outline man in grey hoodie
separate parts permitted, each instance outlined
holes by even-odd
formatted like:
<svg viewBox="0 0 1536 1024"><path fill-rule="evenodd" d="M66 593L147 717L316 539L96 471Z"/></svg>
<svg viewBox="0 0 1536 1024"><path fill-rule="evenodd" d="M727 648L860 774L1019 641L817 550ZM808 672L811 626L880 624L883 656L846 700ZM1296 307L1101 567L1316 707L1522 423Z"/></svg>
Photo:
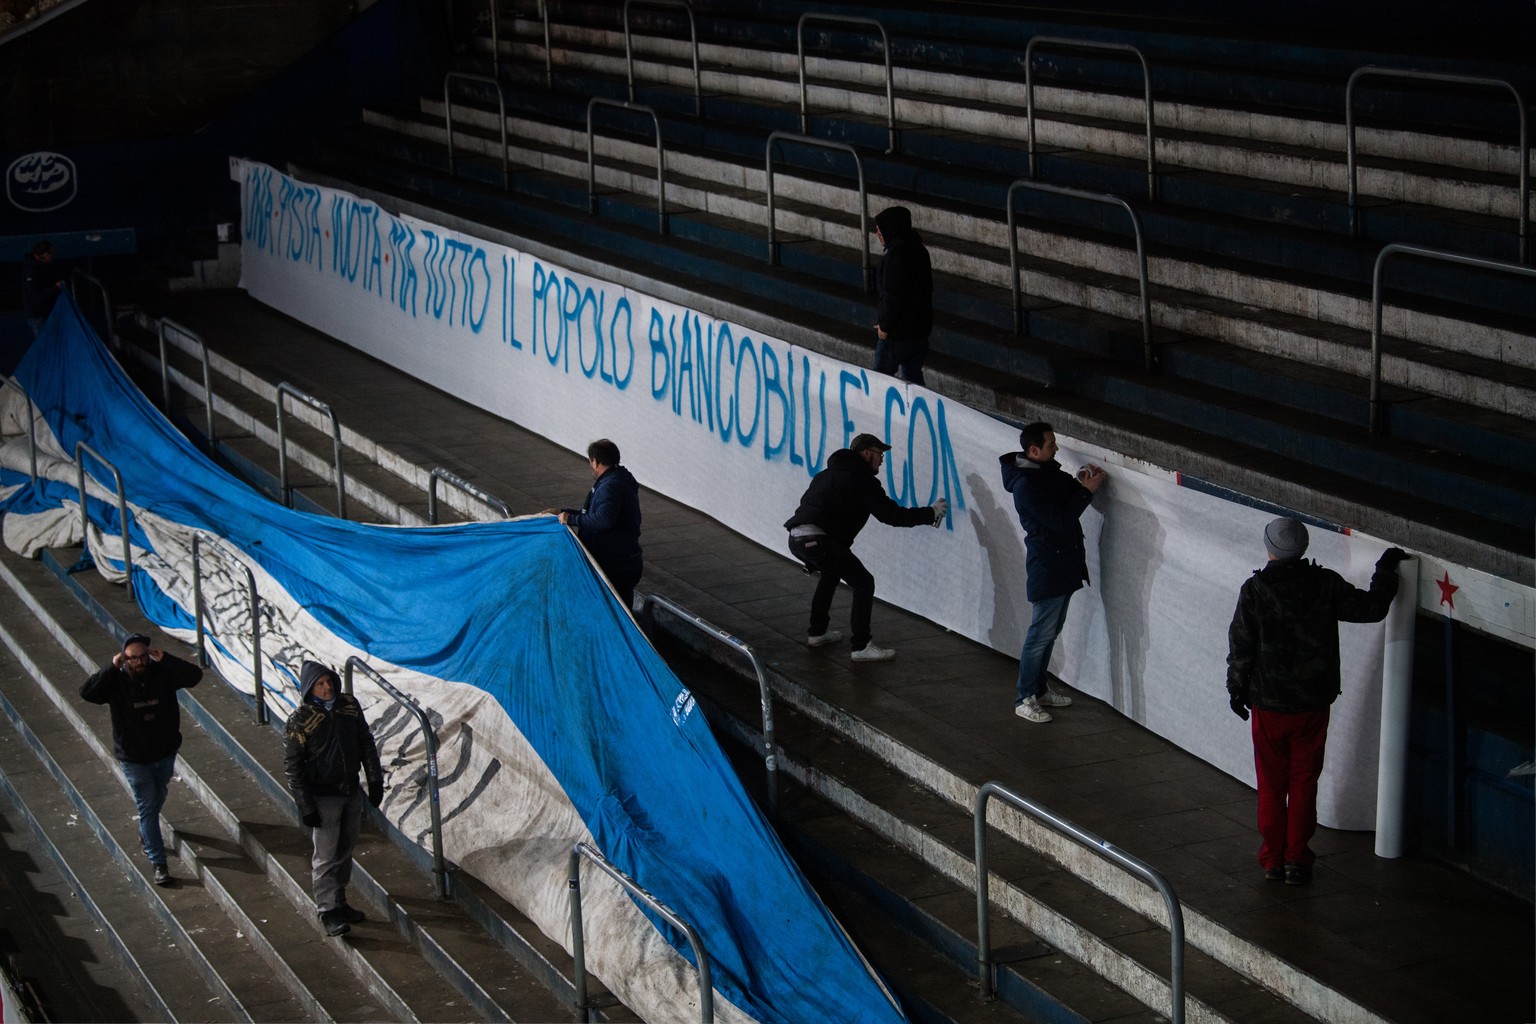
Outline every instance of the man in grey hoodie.
<svg viewBox="0 0 1536 1024"><path fill-rule="evenodd" d="M360 768L366 779L366 797L374 808L381 804L384 791L383 776L377 748L358 701L351 694L342 692L338 674L318 662L305 660L300 668L301 698L285 727L285 774L303 824L313 830L312 891L326 934L337 937L350 931L350 925L365 920L365 914L347 905L346 889L351 877L353 853L360 828L363 795L358 776Z"/></svg>

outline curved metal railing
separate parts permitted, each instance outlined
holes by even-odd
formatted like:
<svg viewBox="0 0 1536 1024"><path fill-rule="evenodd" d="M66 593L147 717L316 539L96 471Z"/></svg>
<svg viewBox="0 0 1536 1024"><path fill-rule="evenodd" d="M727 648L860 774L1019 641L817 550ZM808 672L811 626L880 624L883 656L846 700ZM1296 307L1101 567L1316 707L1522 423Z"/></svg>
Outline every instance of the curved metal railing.
<svg viewBox="0 0 1536 1024"><path fill-rule="evenodd" d="M167 356L167 337L169 332L196 344L200 353L205 395L206 429L207 442L211 448L215 441L213 394L211 386L211 373L208 350L204 341L198 334L168 318L162 318L159 322L158 334L160 369L164 413L169 417L171 409L170 377Z"/></svg>
<svg viewBox="0 0 1536 1024"><path fill-rule="evenodd" d="M511 518L512 513L507 503L491 495L460 477L441 467L435 467L430 471L427 491L428 497L428 523L434 525L438 523L438 510L437 487L439 482L447 484L499 511L504 518Z"/></svg>
<svg viewBox="0 0 1536 1024"><path fill-rule="evenodd" d="M1014 198L1016 191L1021 189L1050 193L1118 206L1126 211L1131 219L1136 243L1142 331L1145 368L1150 371L1155 367L1155 360L1151 332L1151 313L1147 264L1144 237L1139 217L1127 201L1121 197L1106 193L1096 193L1074 188L1026 180L1018 180L1010 185L1006 196L1012 297L1016 334L1023 334L1022 291L1019 280L1019 255Z"/></svg>
<svg viewBox="0 0 1536 1024"><path fill-rule="evenodd" d="M775 267L779 262L779 250L775 235L775 203L773 157L775 143L780 141L793 142L815 147L845 152L853 157L857 174L859 198L861 253L861 271L864 291L871 291L872 281L868 220L868 202L863 165L856 149L848 144L825 140L811 136L780 131L774 131L768 137L765 147L765 176L767 206L768 264Z"/></svg>
<svg viewBox="0 0 1536 1024"><path fill-rule="evenodd" d="M684 10L687 16L690 32L695 101L695 116L702 116L701 71L696 23L692 6L685 0L625 0L623 8L623 21L629 102L635 102L635 84L630 17L630 9L636 2L655 7L678 8Z"/></svg>
<svg viewBox="0 0 1536 1024"><path fill-rule="evenodd" d="M652 119L656 143L658 225L659 234L667 235L668 226L665 202L664 152L659 119L653 108L627 101L614 100L603 97L593 97L588 101L586 118L589 213L595 213L597 209L593 112L598 105L648 114Z"/></svg>
<svg viewBox="0 0 1536 1024"><path fill-rule="evenodd" d="M1150 67L1143 53L1137 48L1128 44L1113 43L1049 36L1035 36L1026 46L1025 59L1029 170L1031 178L1036 177L1036 137L1033 82L1033 55L1037 46L1046 44L1063 48L1107 52L1127 52L1133 54L1141 64L1144 84L1145 124L1148 185L1148 196L1156 200L1158 193L1158 183L1156 167L1156 140L1153 97L1150 76Z"/></svg>
<svg viewBox="0 0 1536 1024"><path fill-rule="evenodd" d="M1348 80L1346 88L1346 151L1348 182L1348 215L1351 235L1358 237L1360 230L1358 200L1354 97L1357 84L1364 77L1396 78L1503 89L1512 94L1517 108L1520 163L1518 174L1518 260L1523 263L1528 261L1530 161L1526 104L1519 91L1510 83L1501 79L1430 72L1413 69L1397 69L1368 65L1356 69Z"/></svg>
<svg viewBox="0 0 1536 1024"><path fill-rule="evenodd" d="M288 507L292 507L292 497L288 482L285 429L285 406L283 400L285 395L304 403L330 419L332 431L335 482L339 517L346 519L345 484L342 461L342 442L338 418L330 406L286 382L282 382L277 387L275 395L277 441L279 469L279 487L283 502Z"/></svg>
<svg viewBox="0 0 1536 1024"><path fill-rule="evenodd" d="M126 579L127 592L131 599L134 593L132 570L129 516L122 476L115 466L83 440L76 442L74 451L77 471L77 486L81 510L82 532L82 566L89 565L88 538L89 517L87 508L86 473L83 455L89 455L110 471L115 481L120 522L123 566Z"/></svg>
<svg viewBox="0 0 1536 1024"><path fill-rule="evenodd" d="M77 268L72 272L71 283L71 292L78 306L82 304L82 285L87 285L98 298L96 305L101 314L99 337L111 347L119 348L115 333L112 328L112 306L109 293L104 283L92 274Z"/></svg>
<svg viewBox="0 0 1536 1024"><path fill-rule="evenodd" d="M887 153L894 153L897 147L894 108L894 86L892 56L888 36L883 24L875 19L813 12L804 12L797 22L796 35L800 93L800 125L802 134L809 134L804 31L806 23L813 22L860 25L875 28L880 36L885 68L888 132L888 144Z"/></svg>
<svg viewBox="0 0 1536 1024"><path fill-rule="evenodd" d="M456 174L455 151L453 142L452 107L450 92L450 82L454 80L479 82L493 86L496 90L498 101L502 164L502 184L505 191L509 186L509 154L505 95L500 80L493 77L458 71L450 71L444 75L443 91L445 118L445 137L448 153L448 170L450 177Z"/></svg>
<svg viewBox="0 0 1536 1024"><path fill-rule="evenodd" d="M260 601L254 574L250 567L239 559L232 559L243 571L246 577L251 620L252 670L254 682L255 722L264 725L269 721L262 670ZM202 592L201 553L201 533L194 531L192 541L194 616L196 632L196 645L200 664L206 668L209 664L205 636L205 605Z"/></svg>

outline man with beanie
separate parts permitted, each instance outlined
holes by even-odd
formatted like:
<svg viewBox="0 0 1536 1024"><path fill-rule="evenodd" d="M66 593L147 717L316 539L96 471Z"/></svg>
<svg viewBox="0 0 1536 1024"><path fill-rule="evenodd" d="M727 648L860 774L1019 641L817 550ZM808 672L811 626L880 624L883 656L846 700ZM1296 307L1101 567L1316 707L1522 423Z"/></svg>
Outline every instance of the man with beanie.
<svg viewBox="0 0 1536 1024"><path fill-rule="evenodd" d="M301 664L301 701L285 725L285 775L303 823L313 831L312 892L327 935L338 936L350 932L350 925L366 919L363 913L348 905L345 892L352 873L352 857L360 828L363 796L358 777L360 768L366 779L366 798L375 809L381 804L384 791L382 770L376 745L358 702L350 693L342 693L337 673L317 662L306 660Z"/></svg>
<svg viewBox="0 0 1536 1024"><path fill-rule="evenodd" d="M142 848L153 868L153 881L162 887L174 884L168 869L160 818L182 741L177 690L196 686L203 674L199 666L153 647L148 636L137 633L128 636L110 664L92 675L80 688L80 696L89 703L109 706L112 724L114 752L128 781L135 802Z"/></svg>
<svg viewBox="0 0 1536 1024"><path fill-rule="evenodd" d="M614 442L605 438L590 443L587 452L594 483L582 509L546 509L544 514L557 514L561 523L575 528L583 545L612 585L626 609L632 609L634 591L643 573L643 557L640 539L642 519L638 483L628 469L620 465L620 451Z"/></svg>
<svg viewBox="0 0 1536 1024"><path fill-rule="evenodd" d="M933 283L930 257L921 237L913 228L910 210L897 206L884 209L875 217L876 235L886 250L876 270L875 277L878 305L875 327L877 339L873 368L878 372L894 375L915 384L924 384L922 369L927 353L933 318Z"/></svg>
<svg viewBox="0 0 1536 1024"><path fill-rule="evenodd" d="M1053 716L1043 708L1070 706L1071 698L1048 687L1047 672L1053 647L1063 628L1071 596L1088 580L1084 539L1079 519L1106 478L1103 468L1091 464L1082 468L1074 479L1054 459L1060 448L1049 423L1033 422L1021 430L1020 443L1024 450L999 456L1003 485L1013 496L1018 519L1026 534L1026 595L1031 605L1031 622L1022 646L1016 690L1015 715L1033 723L1049 723Z"/></svg>
<svg viewBox="0 0 1536 1024"><path fill-rule="evenodd" d="M1230 630L1227 686L1232 712L1251 723L1258 791L1259 859L1267 879L1297 886L1309 882L1315 857L1308 844L1316 829L1316 798L1332 704L1341 691L1337 621L1376 622L1385 618L1398 587L1397 565L1409 556L1399 548L1388 548L1379 558L1368 590L1358 590L1333 571L1303 559L1309 540L1305 525L1293 517L1274 519L1263 532L1269 561L1242 586Z"/></svg>
<svg viewBox="0 0 1536 1024"><path fill-rule="evenodd" d="M948 501L941 497L930 506L907 508L896 503L884 491L877 473L890 446L872 434L860 433L853 438L849 447L832 453L825 468L813 478L794 515L784 525L789 531L789 550L811 571L821 575L812 600L807 640L809 647L819 647L840 641L843 632L829 629L831 604L840 579L853 589L851 655L853 661L885 661L894 657L895 651L871 643L871 622L875 580L850 548L871 515L885 524L899 527L938 526L948 513Z"/></svg>

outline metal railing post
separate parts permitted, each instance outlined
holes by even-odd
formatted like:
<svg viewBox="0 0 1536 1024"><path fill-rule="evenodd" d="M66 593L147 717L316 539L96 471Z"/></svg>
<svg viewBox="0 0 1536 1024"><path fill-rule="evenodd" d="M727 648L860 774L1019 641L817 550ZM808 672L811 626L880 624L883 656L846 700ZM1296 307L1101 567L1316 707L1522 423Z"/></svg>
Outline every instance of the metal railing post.
<svg viewBox="0 0 1536 1024"><path fill-rule="evenodd" d="M882 23L875 19L813 12L805 12L798 19L796 33L800 94L800 118L801 134L809 134L804 30L805 25L810 22L860 25L874 28L879 32L885 67L888 131L888 146L886 154L896 153L897 143L894 110L894 85L892 55L887 33Z"/></svg>
<svg viewBox="0 0 1536 1024"><path fill-rule="evenodd" d="M89 519L87 507L86 474L83 455L88 454L111 472L115 481L120 522L123 564L128 595L132 598L134 594L132 570L129 518L124 485L121 475L115 466L83 440L76 442L74 451L77 470L77 487L81 508L82 530L82 564L87 564Z"/></svg>
<svg viewBox="0 0 1536 1024"><path fill-rule="evenodd" d="M488 0L490 29L492 45L492 57L493 69L499 76L499 34L497 0Z"/></svg>
<svg viewBox="0 0 1536 1024"><path fill-rule="evenodd" d="M552 88L552 56L551 33L549 14L549 0L539 0L539 5L543 27L545 58L545 72L546 88Z"/></svg>
<svg viewBox="0 0 1536 1024"><path fill-rule="evenodd" d="M1444 251L1399 244L1389 244L1379 252L1373 268L1372 293L1371 364L1369 387L1369 429L1372 434L1380 434L1383 425L1382 404L1380 395L1382 316L1382 280L1385 263L1392 255L1404 255L1536 278L1536 268L1520 264Z"/></svg>
<svg viewBox="0 0 1536 1024"><path fill-rule="evenodd" d="M429 472L428 495L428 523L434 525L438 523L437 512L438 508L437 485L439 481L454 487L500 512L504 519L512 518L510 506L505 502L491 495L460 477L441 467L435 467Z"/></svg>
<svg viewBox="0 0 1536 1024"><path fill-rule="evenodd" d="M449 83L454 80L479 82L493 86L496 90L498 101L502 165L502 184L505 191L509 186L509 157L506 106L504 91L499 79L461 71L449 71L444 75L443 89L445 116L445 134L448 153L448 171L451 178L456 172L452 124L452 106Z"/></svg>
<svg viewBox="0 0 1536 1024"><path fill-rule="evenodd" d="M580 861L584 858L685 935L693 951L700 984L700 1024L713 1024L714 1016L711 962L699 936L693 927L667 906L612 864L585 841L575 843L568 859L568 881L572 934L572 953L575 965L573 978L576 1002L575 1009L584 1021L590 1019L587 989L580 875Z"/></svg>
<svg viewBox="0 0 1536 1024"><path fill-rule="evenodd" d="M26 401L28 412L27 419L29 443L30 475L35 482L38 478L36 428L36 420L40 415L40 411L31 398L29 394L14 377L6 376L1 386L10 386L23 396Z"/></svg>
<svg viewBox="0 0 1536 1024"><path fill-rule="evenodd" d="M1144 361L1145 368L1150 372L1156 367L1151 331L1151 313L1147 261L1143 232L1138 215L1125 199L1108 193L1096 193L1074 188L1018 179L1009 186L1006 198L1012 297L1016 334L1023 335L1022 290L1019 281L1019 252L1016 232L1015 193L1021 189L1060 195L1118 206L1124 209L1130 217L1136 242Z"/></svg>
<svg viewBox="0 0 1536 1024"><path fill-rule="evenodd" d="M266 725L269 720L262 669L260 600L253 572L249 566L239 559L232 559L245 574L251 619L253 694L255 705L255 720L258 725ZM200 664L206 667L210 660L207 654L204 621L206 610L202 592L201 553L201 533L194 530L192 540L194 613L196 633L196 645Z"/></svg>
<svg viewBox="0 0 1536 1024"><path fill-rule="evenodd" d="M973 816L977 878L978 972L981 998L990 1000L996 991L992 972L988 911L988 878L986 848L986 808L990 797L996 796L1022 812L1076 841L1091 851L1131 872L1157 889L1165 904L1171 941L1170 975L1171 1005L1170 1019L1173 1024L1183 1024L1185 1017L1184 974L1184 931L1181 905L1166 878L1148 864L996 782L988 782L977 791Z"/></svg>
<svg viewBox="0 0 1536 1024"><path fill-rule="evenodd" d="M696 24L692 5L686 0L625 0L623 8L623 20L629 101L633 103L636 97L630 19L630 7L637 2L657 7L680 8L687 14L691 38L695 99L695 116L702 116L702 99L700 61Z"/></svg>
<svg viewBox="0 0 1536 1024"><path fill-rule="evenodd" d="M90 273L78 268L72 272L71 291L78 305L81 300L81 284L89 285L99 298L99 306L102 316L100 338L111 347L119 347L112 326L112 307L108 291L104 283Z"/></svg>
<svg viewBox="0 0 1536 1024"><path fill-rule="evenodd" d="M1354 112L1354 93L1359 80L1366 77L1398 78L1505 89L1513 96L1517 108L1519 141L1518 198L1518 259L1522 264L1529 260L1529 213L1530 155L1526 106L1522 94L1510 83L1501 79L1430 72L1413 69L1397 69L1368 65L1356 69L1348 80L1346 88L1346 151L1348 186L1347 204L1351 237L1359 237L1360 231L1358 204L1356 142Z"/></svg>
<svg viewBox="0 0 1536 1024"><path fill-rule="evenodd" d="M755 673L759 689L765 768L766 800L770 816L775 814L777 809L777 759L772 697L764 666L750 645L668 599L653 593L640 595L639 615L644 615L647 609L653 605L663 608L680 620L734 649L746 657Z"/></svg>
<svg viewBox="0 0 1536 1024"><path fill-rule="evenodd" d="M170 413L170 382L167 355L167 335L172 333L197 344L200 353L205 393L205 404L207 439L211 448L215 440L213 400L210 363L207 346L201 337L187 328L167 318L161 318L158 329L160 368L164 409L169 419Z"/></svg>
<svg viewBox="0 0 1536 1024"><path fill-rule="evenodd" d="M863 166L857 151L851 145L825 140L803 134L775 131L768 136L765 147L765 166L769 265L776 266L779 262L778 244L775 237L775 216L773 155L775 143L781 141L793 142L815 147L845 152L853 156L858 180L861 248L861 271L864 291L870 291L873 283L870 253L868 220L868 200Z"/></svg>
<svg viewBox="0 0 1536 1024"><path fill-rule="evenodd" d="M335 481L338 505L338 518L346 519L345 484L342 460L342 442L338 418L330 406L286 382L282 382L277 387L275 397L279 468L279 487L285 506L292 508L292 503L287 472L284 395L302 402L330 419L332 430Z"/></svg>
<svg viewBox="0 0 1536 1024"><path fill-rule="evenodd" d="M1148 197L1156 200L1159 191L1156 164L1156 139L1153 96L1150 75L1150 66L1141 50L1132 45L1050 36L1035 36L1026 46L1025 59L1029 173L1031 178L1037 177L1036 162L1036 137L1033 95L1033 54L1038 45L1047 44L1063 48L1107 52L1129 52L1139 60L1143 72L1148 186Z"/></svg>
<svg viewBox="0 0 1536 1024"><path fill-rule="evenodd" d="M665 205L664 151L659 120L656 113L651 107L627 101L614 100L602 97L593 97L588 101L586 116L588 187L589 213L597 213L593 111L598 105L648 114L652 119L656 142L657 175L658 230L661 235L668 235L668 223Z"/></svg>
<svg viewBox="0 0 1536 1024"><path fill-rule="evenodd" d="M345 693L353 693L353 674L355 669L360 669L389 696L417 718L422 728L426 748L430 798L429 802L433 852L433 872L438 898L447 898L450 894L449 874L443 852L443 847L437 738L428 716L416 699L395 687L360 657L353 654L345 661L343 681Z"/></svg>

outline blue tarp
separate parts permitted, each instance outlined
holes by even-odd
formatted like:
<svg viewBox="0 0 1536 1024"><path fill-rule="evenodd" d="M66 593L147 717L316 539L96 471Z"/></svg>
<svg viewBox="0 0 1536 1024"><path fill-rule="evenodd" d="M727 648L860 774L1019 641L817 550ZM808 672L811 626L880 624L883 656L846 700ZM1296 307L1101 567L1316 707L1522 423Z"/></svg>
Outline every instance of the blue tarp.
<svg viewBox="0 0 1536 1024"><path fill-rule="evenodd" d="M287 510L226 474L171 426L124 375L67 296L15 371L66 453L82 438L120 469L131 505L231 541L338 638L382 661L483 690L496 700L553 773L606 857L696 927L712 960L716 990L760 1021L892 1021L901 1019L742 788L700 713L674 713L692 706L686 692L589 564L573 535L553 518L421 528L377 527ZM191 620L143 574L135 574L140 606L152 619L181 629ZM74 488L53 484L19 490L0 510L20 515L74 496ZM89 503L97 524L115 532L116 510L108 503ZM686 940L661 924L671 945L692 960ZM26 476L7 469L0 484L23 482ZM92 473L111 487L110 474Z"/></svg>

